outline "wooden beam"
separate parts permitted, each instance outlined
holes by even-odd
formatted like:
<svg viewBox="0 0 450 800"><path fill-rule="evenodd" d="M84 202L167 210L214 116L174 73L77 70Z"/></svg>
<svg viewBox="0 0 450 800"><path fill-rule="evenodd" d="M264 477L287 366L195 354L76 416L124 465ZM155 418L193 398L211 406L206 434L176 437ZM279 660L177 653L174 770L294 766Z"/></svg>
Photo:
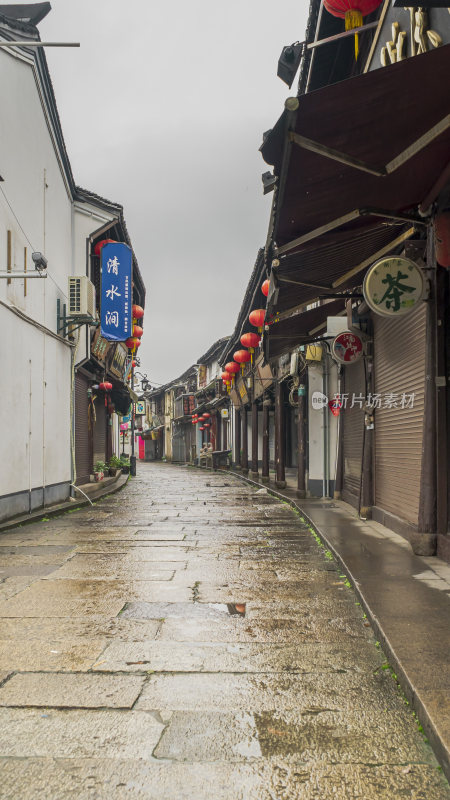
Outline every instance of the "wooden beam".
<svg viewBox="0 0 450 800"><path fill-rule="evenodd" d="M390 252L400 244L407 240L413 234L415 230L414 228L409 228L408 230L397 237L385 246L376 252L339 278L333 283L333 288L334 288L344 283L359 272L373 263L384 255Z"/></svg>
<svg viewBox="0 0 450 800"><path fill-rule="evenodd" d="M282 246L277 248L277 254L281 255L328 232L352 221L360 217L360 213L359 209L356 209L332 221L301 236Z"/></svg>
<svg viewBox="0 0 450 800"><path fill-rule="evenodd" d="M386 175L386 171L383 167L377 168L371 166L346 154L329 147L321 144L294 132L290 131L288 134L289 139L298 146L309 151L314 152L327 158L334 160L351 167L367 173L372 174L378 177L382 177Z"/></svg>
<svg viewBox="0 0 450 800"><path fill-rule="evenodd" d="M387 174L391 174L404 164L450 127L450 114L447 114L442 120L431 128L422 136L414 142L386 165L386 170Z"/></svg>

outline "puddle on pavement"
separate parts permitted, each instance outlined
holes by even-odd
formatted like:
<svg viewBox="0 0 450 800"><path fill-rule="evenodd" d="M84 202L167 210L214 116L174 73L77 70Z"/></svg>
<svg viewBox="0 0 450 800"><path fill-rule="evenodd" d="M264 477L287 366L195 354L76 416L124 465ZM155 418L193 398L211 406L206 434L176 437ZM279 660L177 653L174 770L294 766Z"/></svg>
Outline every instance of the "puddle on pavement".
<svg viewBox="0 0 450 800"><path fill-rule="evenodd" d="M200 620L207 620L219 622L230 616L245 617L246 609L246 603L182 603L157 603L159 602L152 603L135 601L127 603L121 613L121 617L135 619L192 618Z"/></svg>

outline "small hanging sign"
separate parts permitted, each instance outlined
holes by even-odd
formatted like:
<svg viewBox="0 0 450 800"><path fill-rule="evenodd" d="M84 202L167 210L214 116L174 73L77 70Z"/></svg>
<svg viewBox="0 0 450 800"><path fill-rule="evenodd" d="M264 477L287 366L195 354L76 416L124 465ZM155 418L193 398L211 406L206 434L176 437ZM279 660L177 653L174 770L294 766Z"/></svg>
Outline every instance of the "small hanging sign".
<svg viewBox="0 0 450 800"><path fill-rule="evenodd" d="M350 331L344 331L336 336L331 345L332 354L339 363L348 365L357 361L363 356L363 343L360 337L356 334Z"/></svg>
<svg viewBox="0 0 450 800"><path fill-rule="evenodd" d="M394 317L409 313L422 301L424 292L424 280L422 271L413 261L407 258L398 256L390 256L377 261L367 272L364 280L363 289L364 298L367 304L376 314L387 317Z"/></svg>

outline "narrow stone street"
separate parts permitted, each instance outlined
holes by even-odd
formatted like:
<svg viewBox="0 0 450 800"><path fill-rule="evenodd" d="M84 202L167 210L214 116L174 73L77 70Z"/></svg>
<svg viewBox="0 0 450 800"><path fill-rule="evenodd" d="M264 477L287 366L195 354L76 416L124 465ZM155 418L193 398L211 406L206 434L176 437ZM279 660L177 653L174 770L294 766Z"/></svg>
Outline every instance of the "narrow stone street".
<svg viewBox="0 0 450 800"><path fill-rule="evenodd" d="M145 462L123 490L89 508L4 533L0 541L0 637L1 641L0 728L0 797L15 800L121 800L291 800L448 799L450 795L438 765L396 683L346 576L292 508L229 475Z"/></svg>

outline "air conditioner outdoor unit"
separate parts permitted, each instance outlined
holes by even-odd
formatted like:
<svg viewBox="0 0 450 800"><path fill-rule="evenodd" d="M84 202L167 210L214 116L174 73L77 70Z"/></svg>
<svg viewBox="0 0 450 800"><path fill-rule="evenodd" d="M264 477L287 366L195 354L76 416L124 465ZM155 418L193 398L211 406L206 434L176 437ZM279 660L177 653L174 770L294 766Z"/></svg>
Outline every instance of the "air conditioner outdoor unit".
<svg viewBox="0 0 450 800"><path fill-rule="evenodd" d="M68 317L87 317L96 318L95 297L95 289L94 285L87 276L69 276L68 281L68 294L69 300Z"/></svg>

